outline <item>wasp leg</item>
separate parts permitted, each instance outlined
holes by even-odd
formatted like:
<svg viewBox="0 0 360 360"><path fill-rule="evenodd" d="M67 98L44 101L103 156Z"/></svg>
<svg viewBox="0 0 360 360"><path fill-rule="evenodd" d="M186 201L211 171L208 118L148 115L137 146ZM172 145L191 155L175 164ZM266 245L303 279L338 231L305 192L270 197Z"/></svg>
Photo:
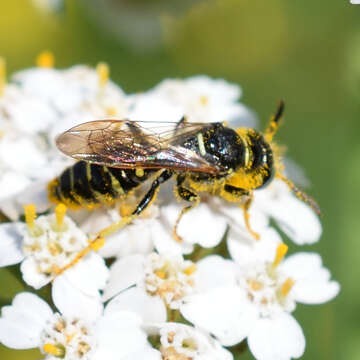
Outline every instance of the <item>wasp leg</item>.
<svg viewBox="0 0 360 360"><path fill-rule="evenodd" d="M179 234L178 236L177 229L182 217L186 213L190 210L198 205L200 201L200 196L191 190L187 188L182 185L185 179L185 177L179 176L177 179L177 183L175 189L176 194L182 199L191 202L191 204L187 206L183 207L176 221L175 225L173 229L173 236L177 242L182 242L183 240Z"/></svg>
<svg viewBox="0 0 360 360"><path fill-rule="evenodd" d="M284 109L284 102L281 100L279 103L277 110L275 114L271 116L270 121L265 131L265 140L270 143L273 137L276 133L279 127L280 120L281 120Z"/></svg>
<svg viewBox="0 0 360 360"><path fill-rule="evenodd" d="M239 188L229 185L224 185L224 190L240 200L244 197L246 197L246 198L245 202L241 204L242 209L243 207L245 225L248 230L253 237L257 240L261 239L260 238L260 235L252 229L251 225L250 224L250 216L249 211L251 204L253 200L253 192L251 191Z"/></svg>
<svg viewBox="0 0 360 360"><path fill-rule="evenodd" d="M82 258L92 250L96 251L100 249L105 243L105 238L114 233L122 229L123 227L132 222L132 220L138 216L155 200L161 184L170 179L173 174L171 171L165 170L154 180L150 188L138 205L131 215L123 218L100 231L97 235L95 239L89 240L89 244L81 251L77 255L71 262L62 268L60 268L56 271L57 275L61 274L66 270L70 268L78 262Z"/></svg>

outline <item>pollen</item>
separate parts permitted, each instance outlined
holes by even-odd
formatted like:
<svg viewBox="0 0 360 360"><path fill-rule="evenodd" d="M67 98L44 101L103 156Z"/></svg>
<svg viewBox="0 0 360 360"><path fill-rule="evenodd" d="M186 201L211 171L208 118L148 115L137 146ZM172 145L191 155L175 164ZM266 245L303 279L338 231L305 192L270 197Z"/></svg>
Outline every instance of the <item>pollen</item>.
<svg viewBox="0 0 360 360"><path fill-rule="evenodd" d="M34 204L24 205L25 217L25 221L29 228L33 228L35 225L35 220L37 216L36 212L36 208Z"/></svg>
<svg viewBox="0 0 360 360"><path fill-rule="evenodd" d="M156 276L160 278L161 279L165 279L166 277L166 272L163 270L160 269L154 272Z"/></svg>
<svg viewBox="0 0 360 360"><path fill-rule="evenodd" d="M285 297L290 292L292 288L295 283L295 282L291 277L287 278L283 284L282 284L280 292L283 297Z"/></svg>
<svg viewBox="0 0 360 360"><path fill-rule="evenodd" d="M106 110L106 114L109 116L115 116L117 114L117 110L116 107L108 107Z"/></svg>
<svg viewBox="0 0 360 360"><path fill-rule="evenodd" d="M105 239L102 237L100 237L95 240L95 241L90 244L91 248L95 251L97 251L104 246L105 242Z"/></svg>
<svg viewBox="0 0 360 360"><path fill-rule="evenodd" d="M5 91L6 81L6 62L4 58L2 57L0 57L0 96L3 96Z"/></svg>
<svg viewBox="0 0 360 360"><path fill-rule="evenodd" d="M273 267L277 267L283 259L286 254L288 250L288 246L283 243L280 243L277 248L276 251L275 260L274 258L273 264L272 262Z"/></svg>
<svg viewBox="0 0 360 360"><path fill-rule="evenodd" d="M36 61L37 66L41 68L53 68L55 63L55 59L53 53L49 51L43 51L37 56Z"/></svg>
<svg viewBox="0 0 360 360"><path fill-rule="evenodd" d="M252 279L250 279L249 278L248 283L250 287L253 291L259 291L263 289L264 285L259 281Z"/></svg>
<svg viewBox="0 0 360 360"><path fill-rule="evenodd" d="M200 96L199 100L200 104L205 106L208 105L209 101L208 97L204 95L202 96Z"/></svg>
<svg viewBox="0 0 360 360"><path fill-rule="evenodd" d="M189 276L193 274L197 269L197 267L195 263L194 263L189 266L183 271L184 273L185 274Z"/></svg>
<svg viewBox="0 0 360 360"><path fill-rule="evenodd" d="M98 75L99 87L102 88L106 85L109 79L110 73L110 69L108 65L104 62L99 62L96 68L96 71Z"/></svg>
<svg viewBox="0 0 360 360"><path fill-rule="evenodd" d="M64 346L60 344L58 345L54 345L50 343L46 343L43 347L44 352L51 355L59 358L63 358L65 355L65 350Z"/></svg>
<svg viewBox="0 0 360 360"><path fill-rule="evenodd" d="M144 170L141 168L136 168L135 171L137 177L143 177L144 175Z"/></svg>
<svg viewBox="0 0 360 360"><path fill-rule="evenodd" d="M25 221L28 227L29 233L30 235L35 237L38 236L42 235L42 231L40 227L39 227L35 224L35 220L37 217L35 204L30 204L24 206L25 217Z"/></svg>
<svg viewBox="0 0 360 360"><path fill-rule="evenodd" d="M66 228L64 223L64 219L67 209L67 208L64 204L60 203L61 204L57 205L55 209L56 223L54 227L54 230L57 231L62 231Z"/></svg>

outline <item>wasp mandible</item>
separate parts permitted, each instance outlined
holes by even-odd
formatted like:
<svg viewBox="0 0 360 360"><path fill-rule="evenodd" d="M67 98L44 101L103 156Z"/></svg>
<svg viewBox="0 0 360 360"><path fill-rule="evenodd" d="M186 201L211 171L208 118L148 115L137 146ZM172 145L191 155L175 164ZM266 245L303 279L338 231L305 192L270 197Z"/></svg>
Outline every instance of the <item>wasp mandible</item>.
<svg viewBox="0 0 360 360"><path fill-rule="evenodd" d="M173 236L180 241L182 240L177 234L177 227L182 216L200 202L199 192L206 192L232 202L237 202L243 207L245 223L249 231L256 239L260 237L250 226L249 213L254 191L269 184L275 176L287 184L297 197L307 203L319 214L319 207L310 197L299 189L281 173L281 166L276 146L272 142L284 110L284 103L281 101L276 112L272 117L264 133L250 128L233 129L221 123L188 123L184 117L178 122L147 122L124 120L103 120L87 122L76 126L57 137L56 145L64 153L78 160L74 165L68 168L58 177L49 183L48 190L50 201L57 203L63 203L73 210L84 207L91 209L99 205L112 204L129 196L146 181L152 179L150 188L129 217L125 218L100 232L96 239L105 237L119 229L139 215L156 199L160 185L172 178L176 179L175 192L177 197L191 203L183 208L174 226Z"/></svg>

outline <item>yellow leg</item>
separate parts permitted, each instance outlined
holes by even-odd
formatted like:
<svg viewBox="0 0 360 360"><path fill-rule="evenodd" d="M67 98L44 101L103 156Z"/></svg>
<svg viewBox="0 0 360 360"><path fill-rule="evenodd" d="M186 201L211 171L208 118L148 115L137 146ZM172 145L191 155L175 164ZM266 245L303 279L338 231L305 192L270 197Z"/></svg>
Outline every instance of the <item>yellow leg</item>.
<svg viewBox="0 0 360 360"><path fill-rule="evenodd" d="M174 226L172 235L175 240L180 243L183 242L183 238L178 234L177 229L178 231L178 226L184 214L185 214L190 210L198 205L200 201L200 197L198 195L196 198L196 201L192 204L188 206L183 207L179 215Z"/></svg>
<svg viewBox="0 0 360 360"><path fill-rule="evenodd" d="M76 256L70 263L63 267L58 269L57 268L55 272L57 276L61 274L68 269L72 267L91 251L97 251L103 247L105 243L105 238L116 232L121 229L132 221L136 216L133 215L123 218L119 221L114 223L100 231L97 236L93 240L89 239L89 242L87 246L79 252Z"/></svg>
<svg viewBox="0 0 360 360"><path fill-rule="evenodd" d="M57 275L62 273L73 266L87 254L92 250L96 251L100 249L105 243L105 238L118 231L131 222L138 216L149 206L155 201L160 185L164 182L171 178L172 173L166 170L165 170L155 179L151 186L149 190L140 202L137 207L130 216L123 217L120 221L114 223L100 231L97 235L94 240L89 240L89 244L82 250L81 250L71 262L65 266L56 270L55 272Z"/></svg>
<svg viewBox="0 0 360 360"><path fill-rule="evenodd" d="M314 199L313 199L303 191L300 189L286 177L278 171L277 170L275 177L283 181L295 195L296 197L307 204L320 216L321 216L321 211L319 206Z"/></svg>
<svg viewBox="0 0 360 360"><path fill-rule="evenodd" d="M250 233L256 240L260 240L260 235L251 228L250 221L250 216L249 211L251 204L253 200L253 194L251 191L248 198L242 206L244 211L244 219L246 227Z"/></svg>

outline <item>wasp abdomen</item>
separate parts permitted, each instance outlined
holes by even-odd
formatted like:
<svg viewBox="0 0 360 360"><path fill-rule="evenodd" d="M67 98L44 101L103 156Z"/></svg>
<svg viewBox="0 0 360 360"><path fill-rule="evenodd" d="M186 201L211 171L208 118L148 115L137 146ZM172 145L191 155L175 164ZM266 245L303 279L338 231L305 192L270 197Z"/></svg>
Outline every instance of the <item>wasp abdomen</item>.
<svg viewBox="0 0 360 360"><path fill-rule="evenodd" d="M109 204L125 196L147 179L154 170L131 169L123 169L113 168L81 161L79 161L72 166L64 170L62 174L50 182L48 188L49 197L50 201L57 203L61 202L73 209L79 208L84 206L90 208L100 204Z"/></svg>

